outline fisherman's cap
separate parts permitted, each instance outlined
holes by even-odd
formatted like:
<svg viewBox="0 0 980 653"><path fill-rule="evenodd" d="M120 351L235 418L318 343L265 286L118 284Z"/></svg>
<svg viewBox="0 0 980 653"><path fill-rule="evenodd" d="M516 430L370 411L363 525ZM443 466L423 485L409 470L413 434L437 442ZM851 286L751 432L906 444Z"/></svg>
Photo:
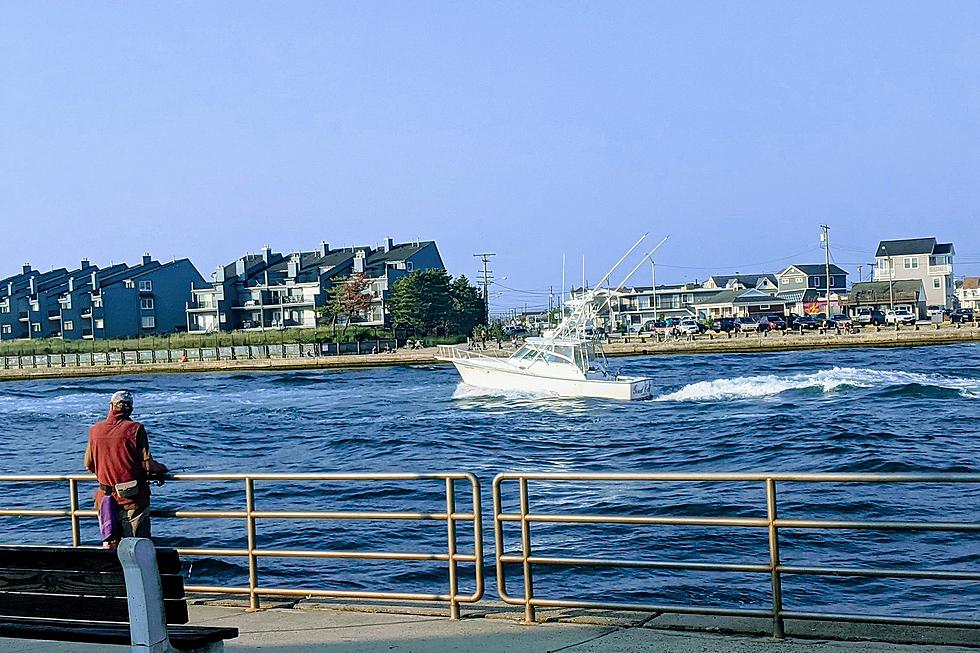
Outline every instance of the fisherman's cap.
<svg viewBox="0 0 980 653"><path fill-rule="evenodd" d="M133 405L133 397L132 393L126 390L121 390L114 393L111 398L110 401L111 404L126 404Z"/></svg>

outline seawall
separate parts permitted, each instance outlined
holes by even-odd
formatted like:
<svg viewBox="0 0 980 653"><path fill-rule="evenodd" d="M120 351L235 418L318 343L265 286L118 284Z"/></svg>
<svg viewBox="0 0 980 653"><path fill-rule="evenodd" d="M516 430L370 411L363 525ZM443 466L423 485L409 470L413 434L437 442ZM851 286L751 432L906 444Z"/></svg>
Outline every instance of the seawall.
<svg viewBox="0 0 980 653"><path fill-rule="evenodd" d="M879 331L866 329L857 334L835 333L774 334L765 336L756 333L730 337L724 334L707 334L690 339L684 338L659 342L653 338L632 336L627 340L604 343L603 349L607 356L686 354L760 353L803 350L872 347L904 347L972 343L980 343L980 326L957 328L946 325L939 330L930 325L916 329L906 328L898 331L883 328ZM82 366L46 366L4 369L0 370L0 381L52 378L68 378L157 373L173 373L367 368L400 365L421 365L442 364L433 358L437 348L426 348L421 350L401 350L391 353L325 356L309 358L216 360ZM486 353L505 355L512 350L492 347Z"/></svg>

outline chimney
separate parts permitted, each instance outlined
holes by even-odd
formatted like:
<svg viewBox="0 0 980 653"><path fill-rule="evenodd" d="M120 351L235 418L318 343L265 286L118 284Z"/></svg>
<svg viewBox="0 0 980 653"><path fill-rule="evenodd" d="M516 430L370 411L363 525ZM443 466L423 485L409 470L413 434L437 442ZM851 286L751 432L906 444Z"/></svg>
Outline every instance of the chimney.
<svg viewBox="0 0 980 653"><path fill-rule="evenodd" d="M271 254L271 250L269 245L263 245L261 252L263 261L268 264L270 262Z"/></svg>
<svg viewBox="0 0 980 653"><path fill-rule="evenodd" d="M93 291L98 290L99 288L97 275L97 271L92 271L91 273L90 284Z"/></svg>
<svg viewBox="0 0 980 653"><path fill-rule="evenodd" d="M384 245L383 249L386 254L393 248L393 239L390 237L386 237L384 240Z"/></svg>
<svg viewBox="0 0 980 653"><path fill-rule="evenodd" d="M142 265L147 265L151 263L152 259L149 253L145 253L142 257Z"/></svg>
<svg viewBox="0 0 980 653"><path fill-rule="evenodd" d="M300 258L299 254L293 254L290 259L287 265L287 277L291 279L296 279L298 275L300 264Z"/></svg>
<svg viewBox="0 0 980 653"><path fill-rule="evenodd" d="M329 243L325 241L321 241L320 248L320 256L325 256L329 253L330 249Z"/></svg>
<svg viewBox="0 0 980 653"><path fill-rule="evenodd" d="M35 277L31 277L29 280L29 294L33 296L37 293L36 286L36 282Z"/></svg>
<svg viewBox="0 0 980 653"><path fill-rule="evenodd" d="M353 260L353 273L364 273L364 269L365 257L363 250L358 250Z"/></svg>
<svg viewBox="0 0 980 653"><path fill-rule="evenodd" d="M225 280L225 268L219 265L216 269L212 275L213 283L223 283Z"/></svg>
<svg viewBox="0 0 980 653"><path fill-rule="evenodd" d="M244 258L236 260L235 269L235 273L237 277L244 277L246 270L246 262Z"/></svg>
<svg viewBox="0 0 980 653"><path fill-rule="evenodd" d="M85 270L89 268L90 266L90 261L86 258L87 259L82 259L80 263L81 270Z"/></svg>
<svg viewBox="0 0 980 653"><path fill-rule="evenodd" d="M31 272L32 271L32 267L29 263L25 263L22 268L22 272L23 274L27 274Z"/></svg>
<svg viewBox="0 0 980 653"><path fill-rule="evenodd" d="M70 293L74 291L74 277L69 277L68 282L68 292Z"/></svg>

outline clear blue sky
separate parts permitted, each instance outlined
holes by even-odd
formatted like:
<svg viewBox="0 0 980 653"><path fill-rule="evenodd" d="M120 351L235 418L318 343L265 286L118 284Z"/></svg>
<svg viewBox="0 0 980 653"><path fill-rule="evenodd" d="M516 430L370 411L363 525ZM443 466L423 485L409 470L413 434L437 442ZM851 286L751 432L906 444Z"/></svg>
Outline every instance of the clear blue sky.
<svg viewBox="0 0 980 653"><path fill-rule="evenodd" d="M592 283L643 232L672 237L657 255L658 282L704 279L709 273L776 271L789 262L819 262L819 223L830 224L833 257L857 278L856 265L870 261L879 239L930 236L955 242L958 274L980 274L980 2L847 2L817 3L677 2L509 3L358 2L0 3L0 277L27 261L42 269L76 264L83 255L98 263L136 261L145 250L162 259L188 256L207 277L213 268L267 243L277 250L313 249L323 238L335 246L420 238L437 240L451 274L476 275L474 252L495 251L495 308L547 303L547 286L561 284L561 253L568 254L570 279L580 280L583 252ZM635 281L649 284L649 266Z"/></svg>

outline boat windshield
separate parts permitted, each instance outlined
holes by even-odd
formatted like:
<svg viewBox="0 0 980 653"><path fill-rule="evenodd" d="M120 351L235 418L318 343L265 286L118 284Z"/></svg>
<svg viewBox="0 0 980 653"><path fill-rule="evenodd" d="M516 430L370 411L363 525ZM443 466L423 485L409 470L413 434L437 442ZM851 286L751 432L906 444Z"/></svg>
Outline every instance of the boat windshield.
<svg viewBox="0 0 980 653"><path fill-rule="evenodd" d="M523 346L512 355L512 360L532 361L536 358L543 360L548 364L573 365L583 370L587 370L592 358L586 347L566 344L542 343L528 343Z"/></svg>

